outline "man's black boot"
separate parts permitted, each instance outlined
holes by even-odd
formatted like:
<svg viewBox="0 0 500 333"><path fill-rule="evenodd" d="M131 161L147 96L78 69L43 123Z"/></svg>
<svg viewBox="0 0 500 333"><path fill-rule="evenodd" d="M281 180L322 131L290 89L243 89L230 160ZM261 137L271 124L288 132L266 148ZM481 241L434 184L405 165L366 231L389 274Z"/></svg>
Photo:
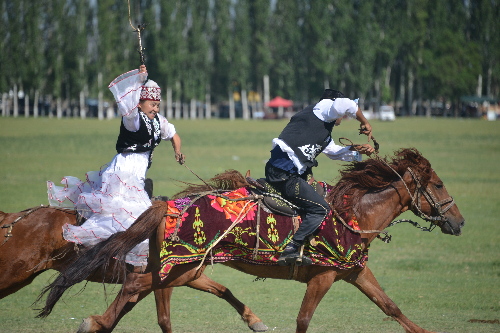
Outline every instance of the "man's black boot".
<svg viewBox="0 0 500 333"><path fill-rule="evenodd" d="M278 260L278 264L281 266L286 266L293 265L294 263L300 266L304 266L312 264L312 260L308 257L300 254L300 250L303 245L296 241L292 239L287 245L284 250L281 254Z"/></svg>

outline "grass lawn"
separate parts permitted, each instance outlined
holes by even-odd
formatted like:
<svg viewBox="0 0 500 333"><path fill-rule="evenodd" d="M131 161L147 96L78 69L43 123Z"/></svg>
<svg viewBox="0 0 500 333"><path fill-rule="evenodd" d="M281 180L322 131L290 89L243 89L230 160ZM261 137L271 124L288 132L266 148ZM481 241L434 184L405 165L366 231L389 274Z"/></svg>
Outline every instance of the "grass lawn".
<svg viewBox="0 0 500 333"><path fill-rule="evenodd" d="M380 144L382 155L391 155L394 150L404 147L415 147L429 160L453 197L466 220L462 235L458 237L441 234L437 229L431 233L425 233L408 225L398 225L388 230L394 239L389 245L375 240L370 250L369 265L387 293L411 320L427 330L454 333L479 332L500 332L500 324L470 322L471 319L494 321L500 319L500 133L498 123L475 119L398 118L395 122L372 121L375 136ZM45 181L51 180L57 183L63 176L72 175L83 179L86 171L95 170L112 159L119 126L119 120L0 118L0 211L12 212L47 203ZM264 165L268 157L272 138L277 136L287 122L283 120L250 121L208 120L172 120L182 138L187 167L205 180L226 169L250 170L254 178L262 177ZM76 286L64 296L47 319L36 319L32 304L41 289L54 275L54 270L37 277L32 284L0 301L0 332L75 332L82 318L103 312L120 288L107 285L107 300L102 286L96 283ZM306 286L297 282L278 280L254 281L254 277L230 269L220 264L206 270L207 275L228 287L260 317L272 332L294 332L295 321ZM404 332L397 322L391 321L368 299L352 286L341 282L334 284L316 311L308 332ZM178 288L173 294L172 319L174 332L250 332L229 305L213 296L186 288ZM155 183L154 195L171 195L179 190L180 182L200 182L188 169L175 163L173 151L168 143L163 143L156 149L153 165L148 175ZM149 296L124 317L115 332L159 332L153 296ZM315 178L333 183L342 164L322 156L315 171ZM366 137L357 135L357 121L345 121L333 132L333 138L346 137L357 143L366 141ZM421 222L409 212L401 216Z"/></svg>

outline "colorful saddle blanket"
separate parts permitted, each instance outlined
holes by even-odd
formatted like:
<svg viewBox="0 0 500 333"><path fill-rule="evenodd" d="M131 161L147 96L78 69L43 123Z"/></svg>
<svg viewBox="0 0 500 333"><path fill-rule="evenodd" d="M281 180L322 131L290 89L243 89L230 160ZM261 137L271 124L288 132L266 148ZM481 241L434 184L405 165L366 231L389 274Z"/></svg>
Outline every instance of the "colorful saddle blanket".
<svg viewBox="0 0 500 333"><path fill-rule="evenodd" d="M219 263L234 260L240 260L246 263L275 266L280 253L292 237L295 229L292 217L275 214L260 206L260 213L258 201L248 199L250 192L246 187L240 189L218 195L206 195L193 202L191 198L184 198L171 201L167 201L168 209L164 239L160 254L161 261L160 278L165 279L174 265L199 261L205 259L210 262ZM342 269L349 269L355 267L364 267L368 254L363 250L360 234L352 232L330 215L319 227L313 242L314 246L307 245L303 253L312 259L314 265L332 266ZM170 239L178 220L175 216L181 215L180 226L177 232L178 238ZM348 224L354 229L359 229L356 221L351 219ZM257 218L259 218L259 238L257 242ZM223 237L232 224L237 224Z"/></svg>

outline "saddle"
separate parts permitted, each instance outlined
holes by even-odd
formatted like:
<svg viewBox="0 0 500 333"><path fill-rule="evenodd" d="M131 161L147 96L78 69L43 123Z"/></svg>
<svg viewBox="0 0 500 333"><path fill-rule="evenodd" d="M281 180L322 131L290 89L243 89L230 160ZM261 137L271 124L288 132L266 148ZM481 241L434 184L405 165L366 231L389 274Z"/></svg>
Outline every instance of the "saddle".
<svg viewBox="0 0 500 333"><path fill-rule="evenodd" d="M263 203L267 209L274 213L280 214L291 217L295 217L299 215L300 208L291 203L282 197L279 191L275 189L272 185L267 182L265 178L254 179L248 176L246 178L247 182L251 185L250 190L256 194L262 195L264 196ZM326 193L326 189L324 184L311 179L309 182L319 195L325 197Z"/></svg>

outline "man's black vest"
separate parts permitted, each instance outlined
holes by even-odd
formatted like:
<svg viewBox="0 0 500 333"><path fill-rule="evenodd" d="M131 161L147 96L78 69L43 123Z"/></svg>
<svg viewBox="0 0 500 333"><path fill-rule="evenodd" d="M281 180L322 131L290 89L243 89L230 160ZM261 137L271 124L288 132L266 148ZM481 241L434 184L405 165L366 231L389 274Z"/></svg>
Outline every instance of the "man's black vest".
<svg viewBox="0 0 500 333"><path fill-rule="evenodd" d="M143 112L139 111L139 122L140 124L138 132L132 132L126 129L122 120L119 134L116 145L116 149L118 153L137 152L153 151L154 149L161 141L160 123L158 115L151 121ZM150 153L148 169L150 167L152 158L152 152ZM155 133L157 138L155 140Z"/></svg>
<svg viewBox="0 0 500 333"><path fill-rule="evenodd" d="M283 140L294 152L302 164L307 167L314 167L318 165L316 158L326 147L331 141L331 134L335 121L329 122L324 122L315 115L313 111L314 105L310 105L301 111L295 114L279 136L279 139Z"/></svg>

